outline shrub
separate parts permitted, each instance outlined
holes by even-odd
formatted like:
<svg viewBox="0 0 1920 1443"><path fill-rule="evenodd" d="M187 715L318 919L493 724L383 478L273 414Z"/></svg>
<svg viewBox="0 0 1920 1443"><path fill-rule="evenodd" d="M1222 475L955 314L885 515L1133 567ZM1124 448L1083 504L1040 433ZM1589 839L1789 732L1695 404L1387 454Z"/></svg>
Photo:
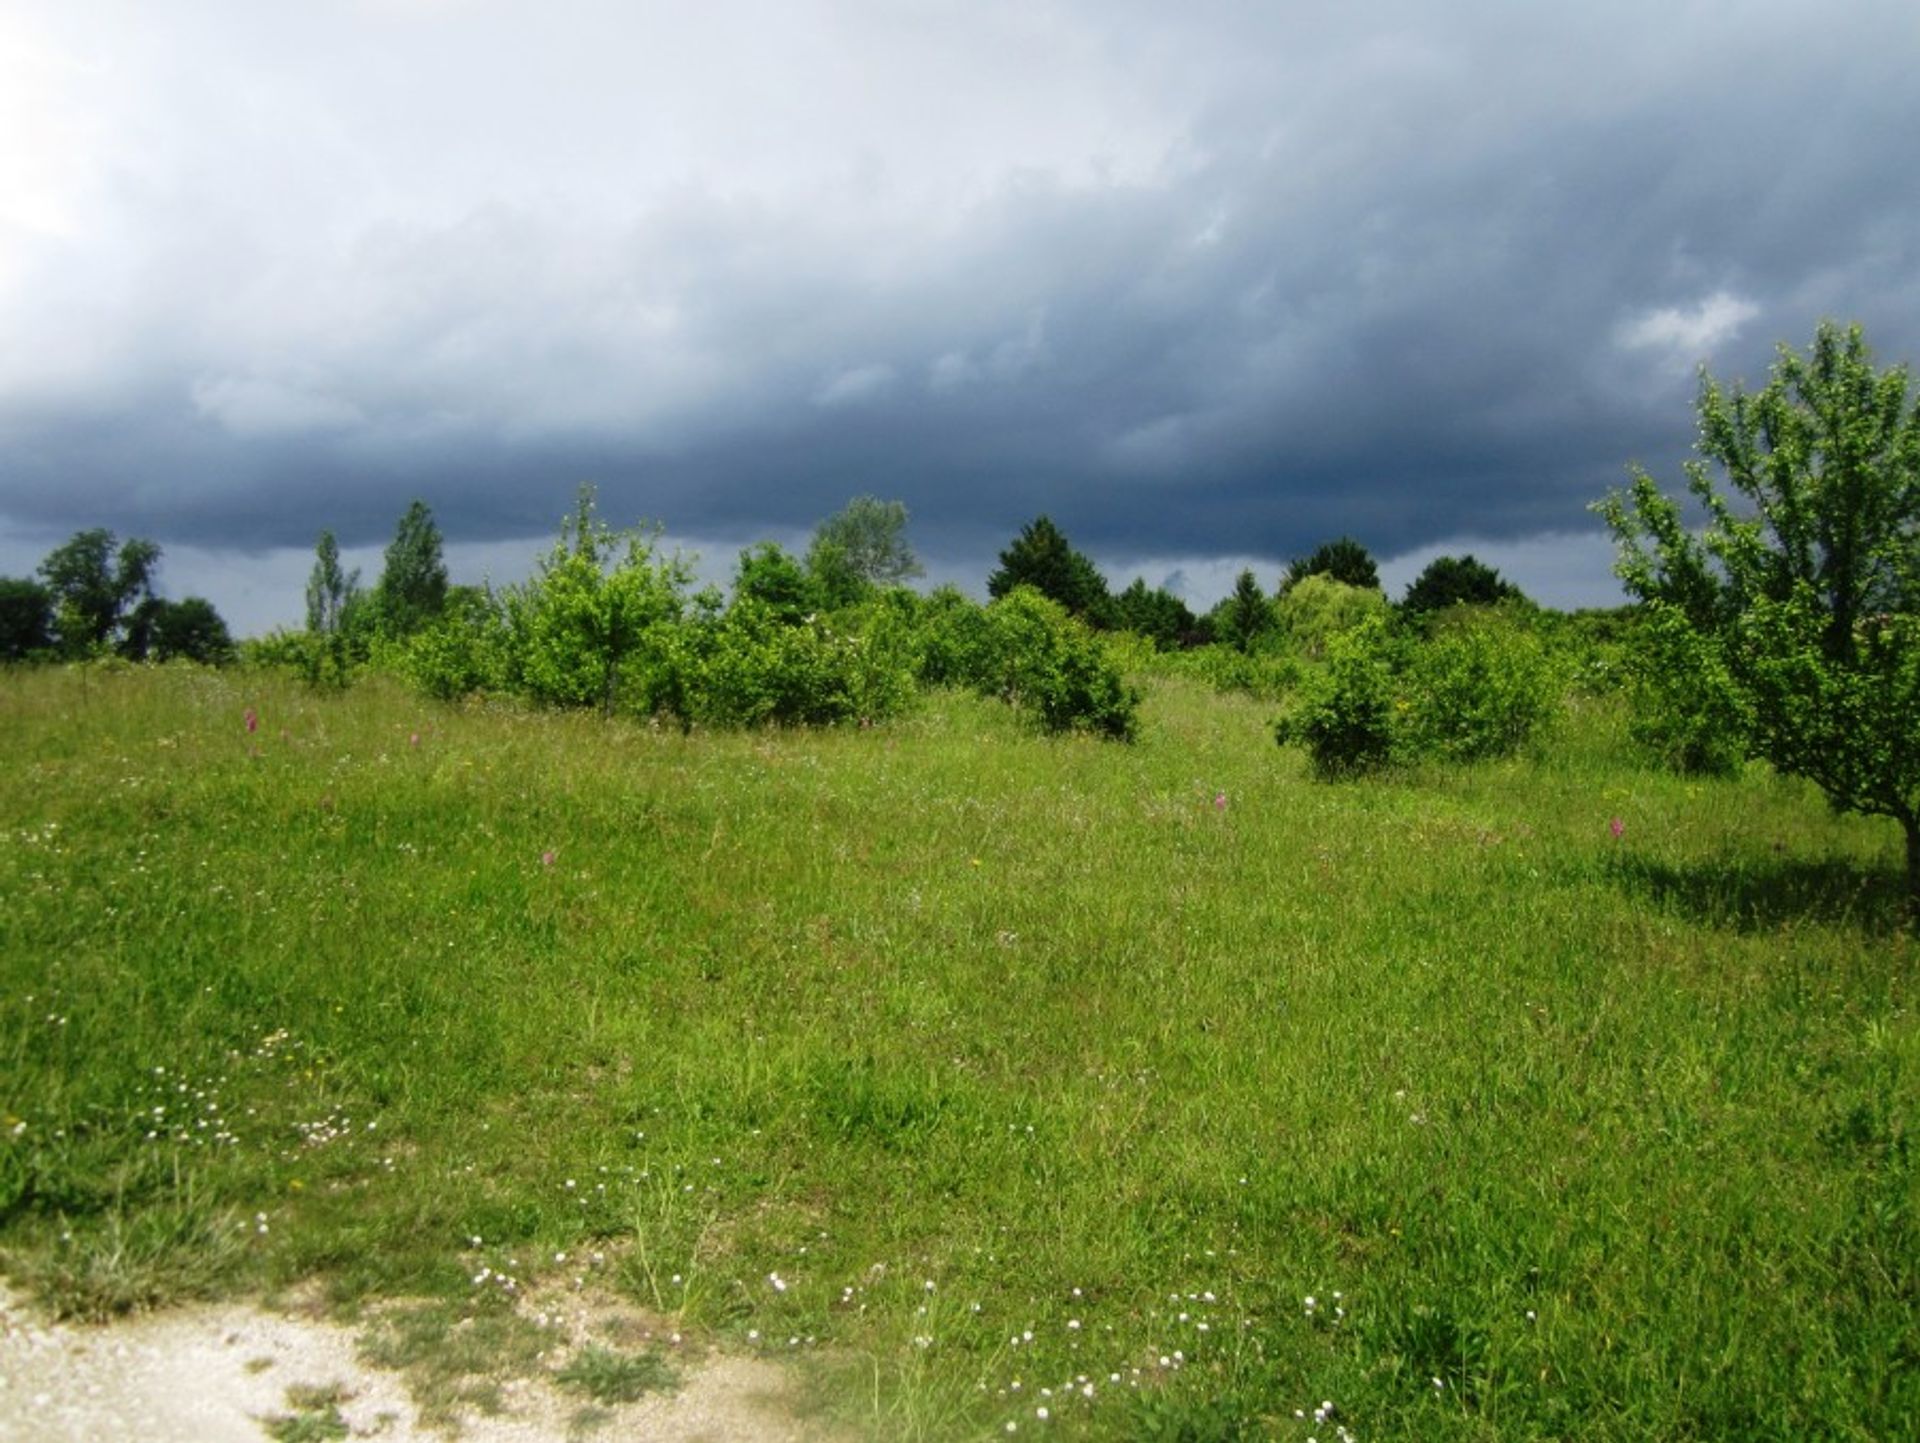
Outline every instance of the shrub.
<svg viewBox="0 0 1920 1443"><path fill-rule="evenodd" d="M507 684L511 638L504 609L490 592L462 587L450 592L442 615L401 644L392 664L403 677L426 694L442 700L454 700L480 692L504 689Z"/></svg>
<svg viewBox="0 0 1920 1443"><path fill-rule="evenodd" d="M1559 675L1545 648L1528 630L1498 612L1455 606L1435 624L1427 642L1408 650L1407 742L1410 750L1457 760L1475 760L1513 754L1558 713L1562 692Z"/></svg>
<svg viewBox="0 0 1920 1443"><path fill-rule="evenodd" d="M975 682L979 689L1029 711L1045 730L1056 732L1081 729L1117 740L1132 740L1137 728L1138 691L1129 686L1095 634L1058 604L1029 587L1020 586L986 608L985 654Z"/></svg>
<svg viewBox="0 0 1920 1443"><path fill-rule="evenodd" d="M825 725L857 719L874 720L902 710L913 695L912 656L904 627L890 612L848 616L866 626L852 629L821 620L789 625L757 600L738 600L721 619L688 631L679 680L679 707L687 719L713 725Z"/></svg>
<svg viewBox="0 0 1920 1443"><path fill-rule="evenodd" d="M577 516L563 524L562 535L530 581L503 594L508 636L506 678L510 686L542 704L652 713L674 702L674 631L682 613L691 570L679 556L659 556L651 534L639 531L614 533L593 518L591 492L583 491Z"/></svg>
<svg viewBox="0 0 1920 1443"><path fill-rule="evenodd" d="M1379 589L1349 585L1330 575L1316 572L1300 578L1284 591L1274 606L1281 631L1296 653L1315 660L1327 654L1328 644L1334 637L1349 631L1371 618L1386 616L1390 607Z"/></svg>
<svg viewBox="0 0 1920 1443"><path fill-rule="evenodd" d="M977 687L985 680L991 633L986 610L952 586L941 586L920 602L913 617L913 639L918 679L926 685Z"/></svg>
<svg viewBox="0 0 1920 1443"><path fill-rule="evenodd" d="M1626 664L1631 709L1629 731L1630 738L1662 766L1685 775L1732 776L1743 767L1747 726L1738 691L1727 669L1722 649L1690 624L1681 612L1663 603L1651 603L1644 614Z"/></svg>
<svg viewBox="0 0 1920 1443"><path fill-rule="evenodd" d="M1305 746L1315 772L1326 778L1343 777L1377 769L1392 761L1401 747L1401 699L1397 682L1401 649L1383 610L1352 628L1333 633L1327 640L1325 665L1305 681L1298 704L1276 726L1276 740L1281 744ZM1295 587L1296 593L1319 579L1310 576Z"/></svg>

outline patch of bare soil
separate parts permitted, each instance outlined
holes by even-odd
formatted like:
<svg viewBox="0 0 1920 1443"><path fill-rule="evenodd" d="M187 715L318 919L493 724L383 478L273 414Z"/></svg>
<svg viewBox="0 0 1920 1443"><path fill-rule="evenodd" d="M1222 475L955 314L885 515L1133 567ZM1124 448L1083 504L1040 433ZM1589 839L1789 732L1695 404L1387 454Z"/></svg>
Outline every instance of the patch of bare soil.
<svg viewBox="0 0 1920 1443"><path fill-rule="evenodd" d="M282 1436L295 1438L374 1437L401 1443L449 1436L422 1426L402 1376L360 1362L353 1328L231 1304L171 1310L98 1327L49 1323L0 1284L0 1443L99 1443L103 1440L148 1440L152 1443L261 1443L278 1418ZM504 1380L498 1415L465 1414L456 1435L467 1443L568 1443L578 1440L657 1440L661 1443L804 1443L824 1436L793 1415L793 1384L771 1363L712 1354L697 1361L675 1360L681 1386L629 1402L598 1403L558 1389L547 1376Z"/></svg>

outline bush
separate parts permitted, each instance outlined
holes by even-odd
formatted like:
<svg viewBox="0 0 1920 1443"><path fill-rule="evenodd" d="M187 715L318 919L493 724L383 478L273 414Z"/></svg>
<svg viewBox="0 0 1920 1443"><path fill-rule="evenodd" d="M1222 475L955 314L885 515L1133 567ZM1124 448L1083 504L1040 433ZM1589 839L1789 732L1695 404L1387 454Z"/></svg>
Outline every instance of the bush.
<svg viewBox="0 0 1920 1443"><path fill-rule="evenodd" d="M1304 675L1303 665L1292 656L1271 651L1240 652L1229 646L1215 644L1154 658L1151 671L1196 677L1221 692L1240 692L1261 701L1281 701L1298 689Z"/></svg>
<svg viewBox="0 0 1920 1443"><path fill-rule="evenodd" d="M789 625L760 602L740 599L717 621L689 631L679 682L679 705L687 719L713 725L824 725L853 720L873 720L901 711L913 695L912 652L904 643L905 628L889 614L866 615L866 630L844 630L822 620Z"/></svg>
<svg viewBox="0 0 1920 1443"><path fill-rule="evenodd" d="M986 678L991 633L986 610L952 586L939 587L919 603L913 618L913 641L918 679L925 685L978 687Z"/></svg>
<svg viewBox="0 0 1920 1443"><path fill-rule="evenodd" d="M1327 655L1331 640L1373 618L1384 618L1390 610L1384 595L1377 588L1348 585L1329 575L1317 572L1302 577L1285 590L1275 604L1280 630L1294 650L1302 656L1317 659Z"/></svg>
<svg viewBox="0 0 1920 1443"><path fill-rule="evenodd" d="M1531 740L1559 711L1562 689L1557 670L1540 641L1524 628L1498 612L1455 606L1435 624L1430 639L1409 651L1407 733L1409 750L1464 761L1510 755Z"/></svg>
<svg viewBox="0 0 1920 1443"><path fill-rule="evenodd" d="M1736 686L1726 668L1722 648L1694 628L1676 608L1658 602L1648 605L1626 663L1630 706L1629 737L1660 765L1685 775L1733 776L1743 768L1747 724Z"/></svg>
<svg viewBox="0 0 1920 1443"><path fill-rule="evenodd" d="M393 662L394 668L416 688L440 700L455 700L477 693L505 689L510 668L511 635L503 607L489 592L468 588L457 588L448 596L443 614L400 645Z"/></svg>
<svg viewBox="0 0 1920 1443"><path fill-rule="evenodd" d="M1131 740L1137 729L1138 692L1129 686L1095 634L1058 604L1029 587L1020 586L986 608L985 653L975 681L977 688L1029 711L1046 731L1082 729L1116 740Z"/></svg>
<svg viewBox="0 0 1920 1443"><path fill-rule="evenodd" d="M595 706L610 714L617 710L647 714L674 704L675 629L684 608L684 590L692 573L679 556L663 557L656 552L652 535L638 531L615 534L593 518L590 493L583 493L578 515L563 525L561 537L529 582L503 593L508 638L506 680L511 687L545 706Z"/></svg>
<svg viewBox="0 0 1920 1443"><path fill-rule="evenodd" d="M1333 633L1325 643L1325 665L1304 683L1298 705L1277 724L1276 739L1280 744L1305 746L1314 770L1323 777L1336 778L1375 770L1391 762L1402 747L1400 713L1404 703L1399 693L1397 673L1401 668L1400 643L1390 629L1384 610L1354 627ZM1310 576L1295 587L1296 593L1320 579Z"/></svg>

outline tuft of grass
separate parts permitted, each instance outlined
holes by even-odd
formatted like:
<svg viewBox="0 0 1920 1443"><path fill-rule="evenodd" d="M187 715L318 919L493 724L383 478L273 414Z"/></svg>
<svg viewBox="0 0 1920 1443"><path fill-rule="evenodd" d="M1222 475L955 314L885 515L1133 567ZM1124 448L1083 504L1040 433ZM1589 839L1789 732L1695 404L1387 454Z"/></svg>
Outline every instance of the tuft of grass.
<svg viewBox="0 0 1920 1443"><path fill-rule="evenodd" d="M679 1385L678 1373L658 1354L650 1351L636 1354L618 1352L599 1345L589 1345L576 1353L555 1375L558 1381L602 1404L630 1403L652 1392L671 1391Z"/></svg>
<svg viewBox="0 0 1920 1443"><path fill-rule="evenodd" d="M322 1385L292 1385L286 1391L287 1404L294 1411L261 1420L261 1425L267 1436L276 1443L327 1443L349 1437L351 1430L339 1408L351 1396L340 1384Z"/></svg>

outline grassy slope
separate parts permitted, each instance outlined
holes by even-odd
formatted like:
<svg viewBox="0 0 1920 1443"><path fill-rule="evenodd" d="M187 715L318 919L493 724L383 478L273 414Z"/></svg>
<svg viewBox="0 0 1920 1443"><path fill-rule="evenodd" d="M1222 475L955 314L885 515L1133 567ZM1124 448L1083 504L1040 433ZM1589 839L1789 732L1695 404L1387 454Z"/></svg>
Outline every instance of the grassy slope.
<svg viewBox="0 0 1920 1443"><path fill-rule="evenodd" d="M427 1293L483 1310L505 1286L589 1272L734 1341L822 1358L881 1437L999 1435L1007 1422L1096 1435L1232 1436L1238 1422L1282 1435L1393 1438L1909 1436L1920 1428L1920 1241L1909 1147L1920 1075L1914 942L1897 932L1896 836L1784 782L1688 783L1631 768L1604 712L1578 717L1545 759L1352 786L1318 785L1271 743L1260 706L1157 682L1137 747L1032 738L995 706L951 696L882 731L687 737L584 718L436 709L378 686L331 698L244 675L46 672L0 677L0 721L13 755L0 784L0 1237L12 1270L77 1312L320 1274L339 1297Z"/></svg>

